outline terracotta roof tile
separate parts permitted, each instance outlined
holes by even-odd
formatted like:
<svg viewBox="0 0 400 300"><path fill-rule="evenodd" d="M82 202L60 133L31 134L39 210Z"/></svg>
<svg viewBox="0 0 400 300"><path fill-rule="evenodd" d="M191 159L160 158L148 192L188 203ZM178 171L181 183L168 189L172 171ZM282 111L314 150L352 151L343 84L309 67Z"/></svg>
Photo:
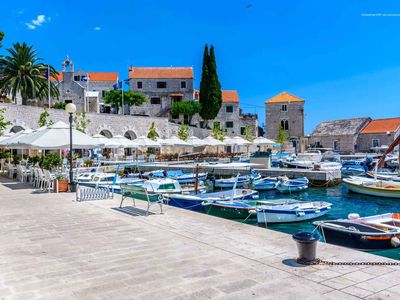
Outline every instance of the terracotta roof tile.
<svg viewBox="0 0 400 300"><path fill-rule="evenodd" d="M116 72L87 72L88 76L89 74L90 81L105 81L116 82L118 79L118 73ZM63 77L63 73L61 71L56 75L55 79L53 76L51 79L51 80L55 80L62 81Z"/></svg>
<svg viewBox="0 0 400 300"><path fill-rule="evenodd" d="M238 92L235 90L222 90L222 102L225 103L239 103L239 99ZM194 90L194 96L195 100L199 100L199 90Z"/></svg>
<svg viewBox="0 0 400 300"><path fill-rule="evenodd" d="M304 100L303 99L296 96L287 92L283 92L265 101L265 103L277 103L294 102L304 102Z"/></svg>
<svg viewBox="0 0 400 300"><path fill-rule="evenodd" d="M392 133L397 131L400 127L400 118L388 118L386 119L379 119L373 120L360 132L363 133L383 133L390 132Z"/></svg>
<svg viewBox="0 0 400 300"><path fill-rule="evenodd" d="M129 70L129 78L138 79L162 79L181 78L192 79L194 78L193 71L193 67L131 67Z"/></svg>

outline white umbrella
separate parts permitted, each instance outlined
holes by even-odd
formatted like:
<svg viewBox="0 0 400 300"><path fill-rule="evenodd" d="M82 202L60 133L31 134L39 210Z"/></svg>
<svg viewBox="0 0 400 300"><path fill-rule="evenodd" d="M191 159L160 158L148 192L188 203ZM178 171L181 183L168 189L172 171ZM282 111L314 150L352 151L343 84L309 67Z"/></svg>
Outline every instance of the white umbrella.
<svg viewBox="0 0 400 300"><path fill-rule="evenodd" d="M254 139L253 144L258 145L274 145L275 143L275 142L271 140L264 137L256 137L258 138Z"/></svg>
<svg viewBox="0 0 400 300"><path fill-rule="evenodd" d="M226 136L224 136L224 140L223 141L225 145L235 145L235 140L234 142L233 138Z"/></svg>
<svg viewBox="0 0 400 300"><path fill-rule="evenodd" d="M191 144L188 143L180 139L176 136L172 136L172 137L166 139L162 142L166 145L178 147L191 147Z"/></svg>
<svg viewBox="0 0 400 300"><path fill-rule="evenodd" d="M196 147L206 146L207 144L202 140L194 136L192 136L188 138L187 143L189 143L191 146Z"/></svg>
<svg viewBox="0 0 400 300"><path fill-rule="evenodd" d="M150 139L145 136L141 136L134 140L135 144L136 142L140 147L155 148L159 148L161 147L161 143L159 143Z"/></svg>
<svg viewBox="0 0 400 300"><path fill-rule="evenodd" d="M15 134L11 132L5 134L1 136L0 137L0 141L2 141L9 138Z"/></svg>
<svg viewBox="0 0 400 300"><path fill-rule="evenodd" d="M104 148L115 149L115 148L119 148L121 147L120 144L115 141L104 136L100 134L95 134L97 135L93 135L92 138L96 139L98 142L104 144Z"/></svg>
<svg viewBox="0 0 400 300"><path fill-rule="evenodd" d="M117 143L120 147L127 148L138 148L139 146L138 144L131 140L121 135L114 136L116 137L111 138L112 141Z"/></svg>
<svg viewBox="0 0 400 300"><path fill-rule="evenodd" d="M18 141L23 137L33 132L33 130L28 128L15 134L14 134L7 138L1 141L0 142L0 146L10 148L16 149L19 148L24 148L19 145L18 146Z"/></svg>
<svg viewBox="0 0 400 300"><path fill-rule="evenodd" d="M241 137L237 136L233 137L232 139L234 143L234 145L242 146L246 146L251 145L251 144L252 143L247 140Z"/></svg>
<svg viewBox="0 0 400 300"><path fill-rule="evenodd" d="M212 137L213 136L209 136L205 138L202 141L206 143L207 146L223 146L227 145L223 142Z"/></svg>
<svg viewBox="0 0 400 300"><path fill-rule="evenodd" d="M52 125L51 125L44 129L38 130L30 134L28 134L20 138L17 143L18 147L21 147L33 149L45 149L50 150L61 149L65 149L69 148L70 144L70 130L69 126L63 122L59 121ZM75 129L72 129L73 148L78 149L85 149L100 148L104 146L104 144L100 143L95 139Z"/></svg>

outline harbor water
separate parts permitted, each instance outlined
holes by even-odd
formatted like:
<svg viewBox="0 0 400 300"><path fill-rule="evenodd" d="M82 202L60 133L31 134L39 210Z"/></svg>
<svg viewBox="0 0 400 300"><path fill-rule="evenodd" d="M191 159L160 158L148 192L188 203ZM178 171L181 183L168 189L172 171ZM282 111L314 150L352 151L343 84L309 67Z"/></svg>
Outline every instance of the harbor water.
<svg viewBox="0 0 400 300"><path fill-rule="evenodd" d="M347 218L348 214L353 213L358 213L361 217L386 213L391 212L400 212L400 199L390 199L375 197L349 192L343 183L337 186L325 188L310 188L303 192L290 194L282 194L276 191L260 192L260 199L275 199L290 198L305 201L324 201L332 203L332 208L326 215L316 220L329 220L341 218ZM268 225L268 229L274 230L291 234L301 230L311 231L316 228L312 224L313 220L303 222L282 224L274 224ZM372 252L374 254L400 260L400 248L388 250ZM250 219L244 222L257 226L257 219Z"/></svg>

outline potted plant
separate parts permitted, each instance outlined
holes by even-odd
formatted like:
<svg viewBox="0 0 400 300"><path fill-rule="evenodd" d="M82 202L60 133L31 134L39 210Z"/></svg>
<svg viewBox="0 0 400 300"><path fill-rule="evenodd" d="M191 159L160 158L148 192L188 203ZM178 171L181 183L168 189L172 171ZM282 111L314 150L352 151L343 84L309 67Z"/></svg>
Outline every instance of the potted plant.
<svg viewBox="0 0 400 300"><path fill-rule="evenodd" d="M62 174L58 174L54 180L53 183L53 191L56 192L57 192L57 184L58 186L58 192L67 192L68 190L68 179Z"/></svg>

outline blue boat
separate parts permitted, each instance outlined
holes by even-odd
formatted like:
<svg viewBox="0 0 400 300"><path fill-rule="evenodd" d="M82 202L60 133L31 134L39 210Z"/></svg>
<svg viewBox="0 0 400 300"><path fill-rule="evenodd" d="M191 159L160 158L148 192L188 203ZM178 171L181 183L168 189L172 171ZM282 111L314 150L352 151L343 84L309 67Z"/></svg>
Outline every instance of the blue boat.
<svg viewBox="0 0 400 300"><path fill-rule="evenodd" d="M368 169L364 166L355 164L353 165L347 164L342 167L341 170L342 175L346 177L349 176L359 176L364 175L367 170Z"/></svg>
<svg viewBox="0 0 400 300"><path fill-rule="evenodd" d="M163 196L168 205L171 205L176 207L188 209L194 211L205 212L204 207L202 204L205 200L206 202L215 201L221 201L244 200L253 200L258 199L259 196L257 191L255 191L248 189L232 189L234 190L223 191L210 193L186 195L182 194L170 194Z"/></svg>
<svg viewBox="0 0 400 300"><path fill-rule="evenodd" d="M252 185L255 190L263 191L267 190L271 190L276 188L278 183L278 179L277 178L265 177L267 178L263 178L253 181Z"/></svg>
<svg viewBox="0 0 400 300"><path fill-rule="evenodd" d="M302 191L308 188L309 181L306 177L294 179L289 179L286 177L281 177L283 178L279 178L279 181L276 187L278 191L282 193L286 193L297 192Z"/></svg>
<svg viewBox="0 0 400 300"><path fill-rule="evenodd" d="M181 170L171 170L167 171L167 177L177 180L178 182L182 184L186 184L195 183L196 179L196 173L185 173ZM208 173L203 172L202 173L198 173L198 181L202 181L206 180L207 174Z"/></svg>
<svg viewBox="0 0 400 300"><path fill-rule="evenodd" d="M219 179L215 180L215 187L220 188L232 189L236 183L236 187L243 187L250 184L254 181L261 179L261 175L260 174L256 172L252 172L251 174L243 176L227 178L225 179Z"/></svg>

